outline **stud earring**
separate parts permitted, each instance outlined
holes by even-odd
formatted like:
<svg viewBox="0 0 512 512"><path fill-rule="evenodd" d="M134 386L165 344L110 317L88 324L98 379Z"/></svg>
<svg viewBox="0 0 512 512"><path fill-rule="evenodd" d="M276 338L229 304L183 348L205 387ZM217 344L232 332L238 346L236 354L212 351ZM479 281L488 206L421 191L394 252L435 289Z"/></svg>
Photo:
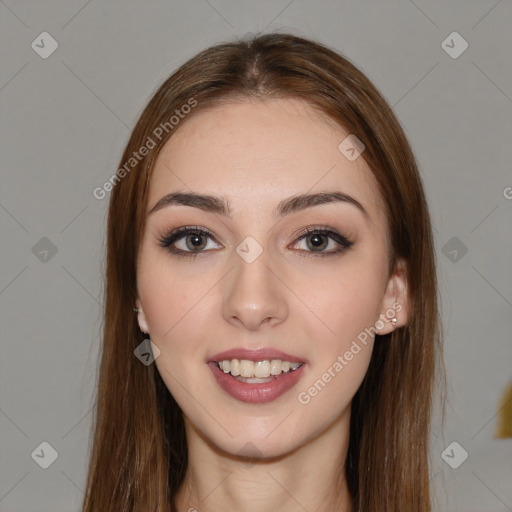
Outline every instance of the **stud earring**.
<svg viewBox="0 0 512 512"><path fill-rule="evenodd" d="M397 323L397 318L395 317L394 316L391 320L392 326L395 327Z"/></svg>
<svg viewBox="0 0 512 512"><path fill-rule="evenodd" d="M139 313L140 311L138 308L134 307L133 310L134 308L134 312Z"/></svg>

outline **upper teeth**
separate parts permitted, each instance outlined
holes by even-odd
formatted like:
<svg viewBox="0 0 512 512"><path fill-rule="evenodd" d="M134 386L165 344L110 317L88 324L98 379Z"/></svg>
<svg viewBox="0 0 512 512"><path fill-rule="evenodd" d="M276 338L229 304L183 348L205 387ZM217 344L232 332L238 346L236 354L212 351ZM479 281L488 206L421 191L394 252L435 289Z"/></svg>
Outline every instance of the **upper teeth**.
<svg viewBox="0 0 512 512"><path fill-rule="evenodd" d="M233 360L224 360L218 362L219 368L225 372L223 373L230 373L234 376L240 376L248 378L254 377L259 378L265 378L271 375L278 375L282 372L294 371L304 363L282 361L277 359L258 361L231 359Z"/></svg>

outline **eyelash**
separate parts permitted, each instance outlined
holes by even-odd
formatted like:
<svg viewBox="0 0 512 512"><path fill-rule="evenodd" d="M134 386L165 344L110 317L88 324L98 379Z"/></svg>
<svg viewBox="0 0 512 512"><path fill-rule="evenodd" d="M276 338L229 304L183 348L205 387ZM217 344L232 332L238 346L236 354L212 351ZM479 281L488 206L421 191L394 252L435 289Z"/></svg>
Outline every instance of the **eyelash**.
<svg viewBox="0 0 512 512"><path fill-rule="evenodd" d="M196 251L185 251L171 247L175 242L189 235L194 235L208 236L217 243L216 238L210 230L196 226L185 226L176 229L166 234L161 234L158 240L160 246L166 249L172 254L181 257L189 258L191 257L195 259L198 255L204 252L209 252L204 250ZM340 248L326 252L308 251L303 251L310 254L306 257L323 257L342 253L354 245L354 243L344 236L333 230L327 227L321 226L309 227L299 233L297 240L298 242L306 238L312 234L324 235L333 240L341 246Z"/></svg>

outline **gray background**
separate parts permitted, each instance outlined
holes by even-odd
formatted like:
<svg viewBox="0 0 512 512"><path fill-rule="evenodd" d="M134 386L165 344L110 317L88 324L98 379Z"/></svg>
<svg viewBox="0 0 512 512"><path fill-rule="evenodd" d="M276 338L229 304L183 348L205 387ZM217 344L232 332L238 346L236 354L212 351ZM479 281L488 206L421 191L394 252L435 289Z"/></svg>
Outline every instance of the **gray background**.
<svg viewBox="0 0 512 512"><path fill-rule="evenodd" d="M512 440L494 439L498 401L512 375L511 315L512 311L511 241L512 184L511 159L512 78L510 56L512 45L512 8L510 0L454 1L253 1L218 0L126 2L89 0L31 2L1 0L1 168L0 219L2 230L2 263L0 281L2 328L0 428L1 436L0 511L78 511L83 497L100 333L105 222L108 199L96 200L91 192L114 173L131 128L152 92L177 66L208 45L251 32L283 30L322 41L344 53L364 71L387 98L406 129L420 166L432 212L439 265L449 395L444 430L436 419L432 441L433 474L439 511L496 512L512 510ZM30 455L45 440L58 452L58 458L45 470ZM455 59L444 50L441 43L455 30L470 46ZM46 31L58 42L58 49L45 60L30 46L33 41L48 50L49 42L37 36ZM467 450L468 458L454 470L440 456L452 441L459 444L450 454L453 461ZM447 39L452 53L462 50L462 40Z"/></svg>

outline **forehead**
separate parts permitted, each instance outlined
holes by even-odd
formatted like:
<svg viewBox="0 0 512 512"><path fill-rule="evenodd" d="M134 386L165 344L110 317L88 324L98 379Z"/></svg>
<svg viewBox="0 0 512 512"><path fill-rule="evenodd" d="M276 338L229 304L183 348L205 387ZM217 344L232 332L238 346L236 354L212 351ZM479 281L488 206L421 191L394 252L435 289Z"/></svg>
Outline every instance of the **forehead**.
<svg viewBox="0 0 512 512"><path fill-rule="evenodd" d="M168 141L158 156L151 179L148 204L148 210L164 195L175 190L219 194L229 197L234 210L251 207L264 211L273 209L276 203L285 197L302 193L335 190L354 196L362 203L373 218L383 218L382 204L372 172L362 157L350 162L337 148L350 133L332 120L323 115L303 100L286 98L261 101L247 100L222 104L194 113L179 128Z"/></svg>

